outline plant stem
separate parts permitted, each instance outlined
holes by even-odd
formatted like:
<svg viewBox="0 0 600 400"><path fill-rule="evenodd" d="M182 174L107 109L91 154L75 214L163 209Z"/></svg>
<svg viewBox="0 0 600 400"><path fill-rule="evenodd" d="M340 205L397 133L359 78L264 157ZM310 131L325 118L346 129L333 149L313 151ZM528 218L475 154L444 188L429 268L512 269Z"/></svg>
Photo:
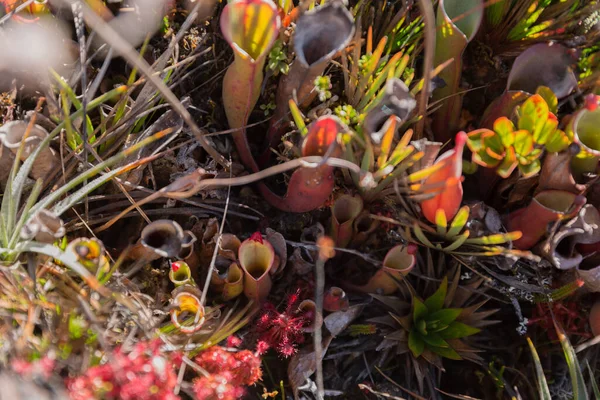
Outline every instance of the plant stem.
<svg viewBox="0 0 600 400"><path fill-rule="evenodd" d="M418 108L418 115L423 116L417 123L415 134L415 139L420 139L423 134L424 123L425 121L424 116L426 111L429 94L430 80L433 67L435 45L436 47L435 17L432 3L428 0L419 0L419 7L423 16L425 33L424 31L424 52L425 52L423 68L423 78L424 82L423 87L419 95Z"/></svg>

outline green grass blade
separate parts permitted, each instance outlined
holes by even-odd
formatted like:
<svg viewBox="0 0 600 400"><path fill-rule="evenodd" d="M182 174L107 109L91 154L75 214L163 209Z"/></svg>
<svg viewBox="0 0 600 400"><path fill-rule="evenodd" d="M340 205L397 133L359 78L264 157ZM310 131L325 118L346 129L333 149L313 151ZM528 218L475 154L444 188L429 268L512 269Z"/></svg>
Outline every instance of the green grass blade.
<svg viewBox="0 0 600 400"><path fill-rule="evenodd" d="M106 168L111 166L125 159L137 150L171 133L171 129L159 132L143 140L126 150L116 155L101 163L90 168L59 188L41 201L32 208L29 215L32 215L39 210L48 208L57 201L70 190L81 184L85 181L99 173ZM122 167L105 174L89 183L56 205L52 210L59 216L88 194L117 175L129 169L129 165Z"/></svg>
<svg viewBox="0 0 600 400"><path fill-rule="evenodd" d="M537 351L533 343L529 337L527 337L527 341L529 345L534 363L538 384L538 395L541 400L552 400L548 385Z"/></svg>
<svg viewBox="0 0 600 400"><path fill-rule="evenodd" d="M553 317L554 326L563 350L568 367L572 383L573 391L573 400L588 400L587 390L578 359L574 349L571 344L562 327L558 324Z"/></svg>
<svg viewBox="0 0 600 400"><path fill-rule="evenodd" d="M43 179L39 178L32 189L30 194L24 207L18 222L12 231L12 235L8 247L13 248L17 243L20 236L20 232L26 221L26 217L38 198L43 186Z"/></svg>
<svg viewBox="0 0 600 400"><path fill-rule="evenodd" d="M23 185L41 151L49 145L52 139L54 139L61 131L65 126L65 122L63 121L44 139L40 143L36 149L30 155L22 165L19 170L12 184L14 185L13 196L15 199L19 200L21 195ZM120 86L94 99L88 104L87 109L89 111L125 92L128 88L125 86ZM72 120L79 117L83 114L82 110L78 110L70 116Z"/></svg>
<svg viewBox="0 0 600 400"><path fill-rule="evenodd" d="M596 381L596 379L593 370L592 370L588 360L586 360L586 364L589 372L590 374L590 379L595 399L596 400L600 400L600 390Z"/></svg>

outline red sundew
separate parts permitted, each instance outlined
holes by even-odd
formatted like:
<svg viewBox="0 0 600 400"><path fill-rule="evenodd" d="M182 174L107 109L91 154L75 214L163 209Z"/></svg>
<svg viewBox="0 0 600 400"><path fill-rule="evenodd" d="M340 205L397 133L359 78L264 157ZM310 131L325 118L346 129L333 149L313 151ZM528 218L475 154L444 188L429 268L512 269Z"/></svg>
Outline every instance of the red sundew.
<svg viewBox="0 0 600 400"><path fill-rule="evenodd" d="M214 346L199 354L195 359L195 362L210 374L222 374L226 372L231 375L231 378L236 385L254 385L262 376L262 372L260 367L261 361L259 357L248 350L244 350L236 352L230 352L219 346Z"/></svg>
<svg viewBox="0 0 600 400"><path fill-rule="evenodd" d="M269 350L270 346L267 342L263 340L259 340L257 343L256 347L256 351L257 355L262 355L266 353Z"/></svg>
<svg viewBox="0 0 600 400"><path fill-rule="evenodd" d="M289 357L297 352L297 345L304 343L304 333L303 329L311 324L313 318L312 313L298 310L296 306L300 299L298 290L292 294L288 296L287 303L284 312L280 313L273 305L269 303L265 304L265 312L259 318L256 327L259 337L257 345L257 353L262 354L258 348L258 344L262 347L261 351L266 347L272 348L285 358Z"/></svg>
<svg viewBox="0 0 600 400"><path fill-rule="evenodd" d="M232 372L237 382L241 382L245 385L253 385L262 378L261 361L259 357L248 350L245 350L234 353L234 358L238 361L239 365L234 368Z"/></svg>
<svg viewBox="0 0 600 400"><path fill-rule="evenodd" d="M232 385L231 382L233 378L229 372L225 372L221 374L213 374L197 379L194 383L194 394L198 400L234 400L242 398L244 396L245 392L244 388Z"/></svg>
<svg viewBox="0 0 600 400"><path fill-rule="evenodd" d="M42 357L44 358L30 362L25 360L20 359L16 359L11 362L11 366L14 372L20 375L28 377L40 376L48 380L52 375L55 365L55 360L47 356Z"/></svg>
<svg viewBox="0 0 600 400"><path fill-rule="evenodd" d="M242 342L242 340L236 336L234 335L232 335L227 338L227 346L230 347L236 348L240 346Z"/></svg>
<svg viewBox="0 0 600 400"><path fill-rule="evenodd" d="M133 350L126 355L122 348L118 348L113 352L109 363L89 368L82 376L67 379L66 383L69 390L69 395L72 400L108 399L137 400L180 400L179 396L175 395L173 391L177 383L177 376L172 367L177 365L174 361L176 355L166 357L161 354L159 340L149 342L141 342L135 345Z"/></svg>
<svg viewBox="0 0 600 400"><path fill-rule="evenodd" d="M566 335L573 335L588 338L593 337L590 333L586 331L586 320L580 312L576 303L572 302L556 302L551 304L553 313L558 324L564 328ZM538 324L547 334L552 341L557 341L558 338L554 328L554 323L552 315L549 311L549 304L539 303L534 310L532 318L528 320L528 325Z"/></svg>
<svg viewBox="0 0 600 400"><path fill-rule="evenodd" d="M251 235L250 240L257 242L261 244L265 243L263 241L263 240L262 236L260 232L256 232Z"/></svg>

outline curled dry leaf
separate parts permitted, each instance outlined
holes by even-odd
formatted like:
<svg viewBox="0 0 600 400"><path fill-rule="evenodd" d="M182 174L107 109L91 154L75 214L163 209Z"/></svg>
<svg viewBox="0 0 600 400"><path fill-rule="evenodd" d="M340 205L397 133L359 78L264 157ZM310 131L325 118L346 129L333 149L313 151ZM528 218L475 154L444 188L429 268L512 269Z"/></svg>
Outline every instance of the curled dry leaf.
<svg viewBox="0 0 600 400"><path fill-rule="evenodd" d="M292 269L294 273L300 276L306 275L313 271L315 262L314 259L309 251L299 247L296 247L293 252L291 256L289 261Z"/></svg>
<svg viewBox="0 0 600 400"><path fill-rule="evenodd" d="M290 360L288 364L287 375L295 398L298 398L299 389L316 370L317 364L316 356L314 350L314 345L310 345L308 346L303 346ZM322 342L322 357L324 357L329 346L333 338L332 336L326 336Z"/></svg>

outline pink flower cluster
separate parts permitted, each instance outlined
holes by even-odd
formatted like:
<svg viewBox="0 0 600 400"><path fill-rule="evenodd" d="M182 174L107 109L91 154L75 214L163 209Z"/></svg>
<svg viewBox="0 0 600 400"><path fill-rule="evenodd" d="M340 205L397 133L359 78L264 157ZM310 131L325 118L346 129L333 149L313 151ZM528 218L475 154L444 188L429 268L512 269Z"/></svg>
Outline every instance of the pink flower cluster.
<svg viewBox="0 0 600 400"><path fill-rule="evenodd" d="M31 362L21 359L16 359L11 362L11 366L14 372L24 377L31 378L37 377L41 377L47 380L51 378L55 365L55 360L45 355L43 358Z"/></svg>
<svg viewBox="0 0 600 400"><path fill-rule="evenodd" d="M298 307L300 300L300 292L299 290L288 297L286 307L284 311L280 313L274 305L268 302L264 306L265 312L259 317L257 325L257 330L259 337L257 345L257 351L261 354L270 348L272 348L282 356L287 358L296 353L298 344L304 343L304 329L313 323L314 315L310 312L301 311Z"/></svg>
<svg viewBox="0 0 600 400"><path fill-rule="evenodd" d="M260 366L261 362L260 358L256 355L248 350L244 350L236 352L230 352L219 346L214 346L201 353L195 358L195 362L209 373L209 375L201 377L194 382L194 393L199 400L233 400L241 398L245 393L244 386L252 385L261 379L262 373Z"/></svg>
<svg viewBox="0 0 600 400"><path fill-rule="evenodd" d="M179 355L173 355L167 359L160 351L161 340L155 340L148 342L141 342L136 345L133 350L126 355L121 347L115 350L106 364L89 368L84 375L67 380L67 386L72 400L112 399L128 400L177 400L181 398L173 393L177 382L177 376L173 368L174 365L180 365Z"/></svg>

